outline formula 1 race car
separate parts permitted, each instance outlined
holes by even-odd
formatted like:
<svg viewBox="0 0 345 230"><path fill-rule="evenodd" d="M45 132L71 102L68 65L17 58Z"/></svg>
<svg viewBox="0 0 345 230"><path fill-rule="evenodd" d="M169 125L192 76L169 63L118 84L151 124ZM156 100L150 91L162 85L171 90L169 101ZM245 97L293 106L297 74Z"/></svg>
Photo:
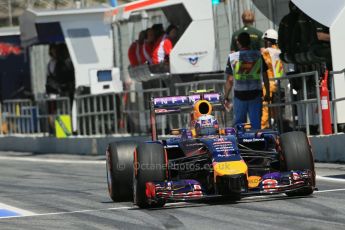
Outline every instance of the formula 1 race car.
<svg viewBox="0 0 345 230"><path fill-rule="evenodd" d="M282 134L272 130L251 130L248 124L238 125L234 128L219 128L217 121L211 115L213 111L224 110L224 101L221 94L215 93L199 93L188 96L181 96L153 98L151 102L151 121L152 141L142 142L118 142L110 143L106 152L107 178L109 193L112 200L117 202L134 200L135 204L141 208L162 207L167 202L196 200L217 197L222 197L236 201L245 196L284 193L289 196L304 196L311 195L315 188L315 175L314 164L311 147L307 138L303 132L290 132ZM192 115L190 128L182 128L172 132L175 136L162 140L158 140L156 129L156 116L188 112Z"/></svg>

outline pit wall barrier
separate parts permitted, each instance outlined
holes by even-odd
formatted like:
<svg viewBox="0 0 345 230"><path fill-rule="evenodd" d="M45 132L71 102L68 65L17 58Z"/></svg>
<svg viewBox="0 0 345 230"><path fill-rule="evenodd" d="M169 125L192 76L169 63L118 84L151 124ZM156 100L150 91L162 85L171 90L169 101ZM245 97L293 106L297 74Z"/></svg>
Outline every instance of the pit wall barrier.
<svg viewBox="0 0 345 230"><path fill-rule="evenodd" d="M64 139L59 139L54 137L42 136L4 136L0 138L0 151L23 152L29 152L41 154L46 154L50 153L55 154L69 154L92 155L105 155L106 148L109 143L115 141L121 142L124 141L135 141L139 142L142 141L149 140L149 137L145 137L139 136L135 137L131 136L119 136L97 137L72 137Z"/></svg>
<svg viewBox="0 0 345 230"><path fill-rule="evenodd" d="M313 150L314 158L316 161L323 162L337 163L342 162L340 163L345 163L345 156L344 147L345 139L345 135L344 133L341 133L332 135L324 136L313 136L309 137Z"/></svg>

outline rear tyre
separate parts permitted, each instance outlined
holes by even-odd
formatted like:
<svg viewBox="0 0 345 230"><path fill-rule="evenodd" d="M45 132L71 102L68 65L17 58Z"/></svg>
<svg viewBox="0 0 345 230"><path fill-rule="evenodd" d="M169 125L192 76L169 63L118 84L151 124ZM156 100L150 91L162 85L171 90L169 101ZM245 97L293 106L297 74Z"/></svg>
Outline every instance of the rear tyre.
<svg viewBox="0 0 345 230"><path fill-rule="evenodd" d="M155 182L153 181L162 182L167 179L166 168L166 161L164 148L161 144L157 143L142 143L137 147L134 158L134 162L133 185L133 189L134 203L141 208L147 208L162 207L166 202L162 200L156 203L152 203L147 199L146 192L146 182Z"/></svg>
<svg viewBox="0 0 345 230"><path fill-rule="evenodd" d="M286 195L291 196L307 196L313 194L313 187L315 184L315 179L314 162L312 152L307 137L304 132L300 132L294 131L296 132L290 132L282 134L280 137L282 160L281 165L282 163L282 169L286 171L295 170L312 170L314 178L310 187L305 188L295 191L291 192L287 192Z"/></svg>
<svg viewBox="0 0 345 230"><path fill-rule="evenodd" d="M132 142L127 142L119 143L113 142L115 143L110 143L106 152L107 181L109 194L112 200L115 202L132 201L133 199L133 163L133 153L136 147L136 144Z"/></svg>

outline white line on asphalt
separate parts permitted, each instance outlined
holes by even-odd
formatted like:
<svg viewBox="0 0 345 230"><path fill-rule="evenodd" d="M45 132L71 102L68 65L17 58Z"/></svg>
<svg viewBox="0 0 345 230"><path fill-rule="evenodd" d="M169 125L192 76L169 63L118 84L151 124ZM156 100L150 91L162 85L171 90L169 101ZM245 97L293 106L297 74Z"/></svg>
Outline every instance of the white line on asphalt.
<svg viewBox="0 0 345 230"><path fill-rule="evenodd" d="M30 214L30 213L25 215L19 216L4 217L0 217L0 219L4 219L19 218L27 217L44 216L61 215L68 214L81 213L96 212L103 211L114 210L129 209L134 207L130 207L124 206L122 207L117 207L104 209L86 210L73 211L67 212L62 212L48 213L36 214L34 213Z"/></svg>
<svg viewBox="0 0 345 230"><path fill-rule="evenodd" d="M0 208L4 208L18 213L22 215L20 216L16 216L0 217L0 219L5 219L20 218L27 217L44 216L63 215L67 214L84 213L95 212L104 211L119 210L135 208L135 206L129 207L131 206L126 206L110 208L105 209L83 210L76 211L62 212L45 213L39 214L35 213L25 210L16 208L16 207L11 206L0 203ZM264 196L257 196L247 197L244 199L257 199L270 198L277 197L280 195L268 195ZM324 193L341 191L345 191L345 187L341 189L336 189L326 190L316 191L313 193ZM176 203L171 203L164 205L167 207L172 207L182 205L187 205L191 203L185 202L178 202Z"/></svg>
<svg viewBox="0 0 345 230"><path fill-rule="evenodd" d="M16 213L17 213L22 216L30 215L34 215L37 213L32 212L22 209L12 206L2 203L0 203L0 209L3 209L15 212ZM0 218L4 218L2 217L0 217Z"/></svg>
<svg viewBox="0 0 345 230"><path fill-rule="evenodd" d="M316 175L316 179L321 180L336 182L345 182L345 179L335 178L328 177Z"/></svg>
<svg viewBox="0 0 345 230"><path fill-rule="evenodd" d="M26 212L19 213L23 215L19 216L18 216L0 217L0 219L20 218L25 217L45 216L58 215L70 214L79 213L85 213L94 212L105 211L118 210L127 209L136 208L136 206L128 207L130 206L121 206L123 207L106 208L108 209L82 210L66 212L44 213L40 214L26 211ZM180 205L187 205L192 203L182 202L177 202L175 203L169 203L164 206L167 207L172 207ZM15 211L16 210L20 210L14 207L9 206L7 207L11 207L11 210Z"/></svg>
<svg viewBox="0 0 345 230"><path fill-rule="evenodd" d="M103 160L72 160L54 159L37 158L21 157L4 156L0 156L0 160L20 161L33 162L49 163L53 163L66 164L64 163L71 164L105 164L105 161Z"/></svg>
<svg viewBox="0 0 345 230"><path fill-rule="evenodd" d="M345 191L345 188L341 189L335 189L327 190L315 191L315 193L319 193L334 192L341 191Z"/></svg>

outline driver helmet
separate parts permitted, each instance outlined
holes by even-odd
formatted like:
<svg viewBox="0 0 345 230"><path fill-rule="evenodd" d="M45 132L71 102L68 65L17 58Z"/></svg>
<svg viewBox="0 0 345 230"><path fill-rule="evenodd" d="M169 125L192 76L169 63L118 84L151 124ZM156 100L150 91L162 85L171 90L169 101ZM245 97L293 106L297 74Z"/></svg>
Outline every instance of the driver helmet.
<svg viewBox="0 0 345 230"><path fill-rule="evenodd" d="M219 127L218 122L213 115L202 115L196 120L195 125L195 131L197 136L204 136L211 135L215 135L219 133Z"/></svg>

